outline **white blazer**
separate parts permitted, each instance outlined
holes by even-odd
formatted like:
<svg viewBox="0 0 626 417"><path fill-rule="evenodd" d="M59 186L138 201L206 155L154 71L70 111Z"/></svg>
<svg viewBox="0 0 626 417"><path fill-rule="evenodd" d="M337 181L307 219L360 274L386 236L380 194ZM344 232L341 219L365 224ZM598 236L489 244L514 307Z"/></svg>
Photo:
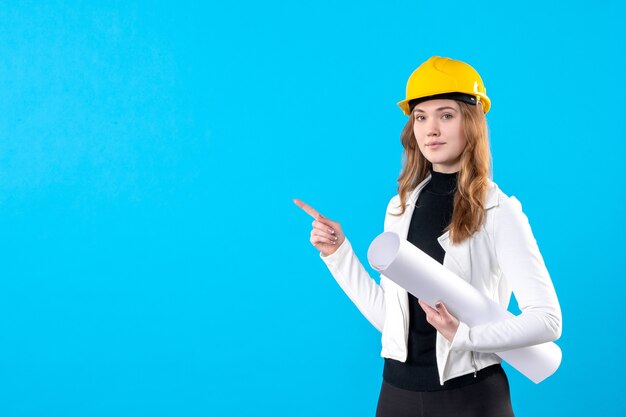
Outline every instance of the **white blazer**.
<svg viewBox="0 0 626 417"><path fill-rule="evenodd" d="M436 354L440 383L455 377L478 371L487 366L502 362L495 352L553 341L560 337L562 330L561 309L550 277L526 216L522 210L521 203L513 196L506 196L493 181L489 180L486 202L485 221L479 230L459 244L451 243L448 231L437 238L445 253L443 265L506 309L513 291L521 311L520 315L487 324L471 327L461 322L451 343L437 331ZM382 335L381 357L390 358L406 362L409 328L408 293L384 275L380 274L380 286L366 271L346 238L333 254L321 257L340 286L361 312ZM396 194L389 202L384 223L384 231L393 231L406 239L415 204L421 191L431 178L430 174L409 195L405 212L402 216L389 215L399 207L400 198Z"/></svg>

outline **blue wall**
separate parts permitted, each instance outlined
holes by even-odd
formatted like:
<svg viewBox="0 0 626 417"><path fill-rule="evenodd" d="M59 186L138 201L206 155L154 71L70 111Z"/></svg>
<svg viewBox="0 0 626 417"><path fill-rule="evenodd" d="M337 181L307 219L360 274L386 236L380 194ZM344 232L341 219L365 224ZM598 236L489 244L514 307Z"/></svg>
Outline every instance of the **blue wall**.
<svg viewBox="0 0 626 417"><path fill-rule="evenodd" d="M619 416L625 406L620 383L624 374L622 312L626 262L623 257L626 204L623 164L625 145L623 61L624 11L617 2L409 2L214 2L3 2L0 18L0 416L373 416L383 373L379 334L361 315L337 285L309 241L311 219L290 201L298 197L340 223L367 269L378 280L365 257L370 241L381 231L386 204L395 191L401 156L399 133L406 120L397 106L411 71L433 54L469 61L482 75L494 106L488 115L494 161L494 179L504 192L521 200L559 295L564 315L563 364L555 375L537 386L507 366L517 416Z"/></svg>

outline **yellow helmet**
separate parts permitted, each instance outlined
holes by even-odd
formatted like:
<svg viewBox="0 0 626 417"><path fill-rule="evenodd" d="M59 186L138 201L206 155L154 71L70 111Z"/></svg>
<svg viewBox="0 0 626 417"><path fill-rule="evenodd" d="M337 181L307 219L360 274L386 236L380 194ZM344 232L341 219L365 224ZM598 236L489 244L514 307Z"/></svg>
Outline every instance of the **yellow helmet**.
<svg viewBox="0 0 626 417"><path fill-rule="evenodd" d="M406 88L406 99L397 103L406 115L410 114L409 102L416 99L420 99L449 98L460 99L476 105L478 101L482 102L484 114L488 112L491 106L490 100L486 94L486 89L480 76L476 70L468 64L461 61L443 57L433 56L417 68L409 77ZM456 95L451 93L461 93Z"/></svg>

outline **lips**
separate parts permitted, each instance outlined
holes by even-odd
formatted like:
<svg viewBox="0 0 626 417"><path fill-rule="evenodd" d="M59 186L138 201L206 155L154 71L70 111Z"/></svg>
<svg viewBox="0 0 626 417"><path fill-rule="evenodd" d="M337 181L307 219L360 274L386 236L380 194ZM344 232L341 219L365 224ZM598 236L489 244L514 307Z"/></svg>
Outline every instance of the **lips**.
<svg viewBox="0 0 626 417"><path fill-rule="evenodd" d="M444 142L434 142L436 141L432 142L426 143L426 146L434 146L444 144Z"/></svg>

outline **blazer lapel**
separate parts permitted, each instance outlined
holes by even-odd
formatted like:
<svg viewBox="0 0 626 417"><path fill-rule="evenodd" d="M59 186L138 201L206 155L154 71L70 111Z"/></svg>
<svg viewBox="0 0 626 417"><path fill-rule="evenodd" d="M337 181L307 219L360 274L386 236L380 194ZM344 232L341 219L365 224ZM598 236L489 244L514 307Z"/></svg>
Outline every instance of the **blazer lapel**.
<svg viewBox="0 0 626 417"><path fill-rule="evenodd" d="M471 259L471 254L469 242L468 238L457 244L451 243L449 236L449 231L447 231L436 239L445 251L443 265L455 273L468 282L470 281Z"/></svg>
<svg viewBox="0 0 626 417"><path fill-rule="evenodd" d="M408 235L408 232L418 196L421 191L430 180L431 178L431 174L427 174L429 175L419 184L415 188L411 193L405 204L406 208L399 226L397 232L403 239L407 239Z"/></svg>
<svg viewBox="0 0 626 417"><path fill-rule="evenodd" d="M405 212L395 221L384 230L388 231L392 231L398 234L401 238L406 239L408 235L408 231L418 194L431 178L430 173L411 193L405 204ZM408 316L408 294L406 290L391 280L387 280L385 293L391 293L395 291L399 301L400 307L403 312L402 315L404 326L404 337L408 338L408 321L404 319ZM393 303L388 303L387 310L388 315L393 314L394 310L391 310ZM383 337L387 337L391 338L393 336L385 336L385 330L383 330ZM404 340L406 345L408 339Z"/></svg>
<svg viewBox="0 0 626 417"><path fill-rule="evenodd" d="M436 239L445 252L443 265L467 281L471 280L470 274L471 270L471 252L470 239L466 239L457 244L451 243L448 230ZM389 228L405 239L407 239L408 232L418 196L421 191L431 178L430 173L411 193L407 199L405 211L400 221L395 225ZM486 199L485 209L487 210L498 205L498 191L496 185L492 181L488 181L489 184Z"/></svg>
<svg viewBox="0 0 626 417"><path fill-rule="evenodd" d="M437 238L438 241L446 253L444 260L444 266L460 275L464 279L469 282L471 281L471 262L472 254L471 250L470 239L465 239L457 245L450 241L448 230L445 233ZM494 183L490 180L486 198L485 211L499 204L498 203L498 193Z"/></svg>

